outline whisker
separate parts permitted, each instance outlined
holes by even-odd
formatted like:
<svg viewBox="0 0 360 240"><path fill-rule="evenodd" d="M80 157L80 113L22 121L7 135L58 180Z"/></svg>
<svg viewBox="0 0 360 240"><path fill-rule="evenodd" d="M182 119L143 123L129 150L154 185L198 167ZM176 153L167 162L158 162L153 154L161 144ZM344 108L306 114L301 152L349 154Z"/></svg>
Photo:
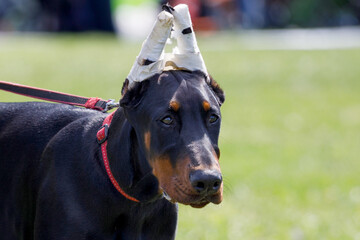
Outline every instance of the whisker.
<svg viewBox="0 0 360 240"><path fill-rule="evenodd" d="M223 177L223 193L226 195L233 193L233 187L231 182L225 177Z"/></svg>

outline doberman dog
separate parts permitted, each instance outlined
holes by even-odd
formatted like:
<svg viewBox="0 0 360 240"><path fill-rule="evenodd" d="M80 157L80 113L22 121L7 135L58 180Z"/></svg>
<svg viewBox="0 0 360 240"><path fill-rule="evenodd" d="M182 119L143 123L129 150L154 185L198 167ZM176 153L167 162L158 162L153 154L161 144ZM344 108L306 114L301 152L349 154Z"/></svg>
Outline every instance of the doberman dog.
<svg viewBox="0 0 360 240"><path fill-rule="evenodd" d="M214 80L197 71L178 71L165 71L129 88L126 80L124 84L120 106L113 114L113 119L108 129L107 142L107 152L113 176L123 191L138 201L132 201L126 198L115 189L106 173L107 169L103 164L100 146L96 138L97 133L108 114L86 109L60 104L32 102L24 103L0 103L0 239L110 239L174 239L177 221L177 202L199 208L211 202L217 204L221 203L223 183L218 160L220 153L218 146L218 139L221 119L220 107L224 100L224 93Z"/></svg>

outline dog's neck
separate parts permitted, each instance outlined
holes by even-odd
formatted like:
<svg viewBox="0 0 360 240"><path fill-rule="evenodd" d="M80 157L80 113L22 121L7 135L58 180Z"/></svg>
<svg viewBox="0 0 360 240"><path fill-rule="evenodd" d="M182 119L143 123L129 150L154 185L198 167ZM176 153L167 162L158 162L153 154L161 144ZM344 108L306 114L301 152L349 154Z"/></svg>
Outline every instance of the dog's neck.
<svg viewBox="0 0 360 240"><path fill-rule="evenodd" d="M159 184L157 178L152 174L152 170L140 146L134 129L124 115L122 108L119 108L115 113L109 129L108 144L107 150L111 169L114 176L123 190L128 194L136 198L141 202L147 202L155 200L161 197L159 190Z"/></svg>

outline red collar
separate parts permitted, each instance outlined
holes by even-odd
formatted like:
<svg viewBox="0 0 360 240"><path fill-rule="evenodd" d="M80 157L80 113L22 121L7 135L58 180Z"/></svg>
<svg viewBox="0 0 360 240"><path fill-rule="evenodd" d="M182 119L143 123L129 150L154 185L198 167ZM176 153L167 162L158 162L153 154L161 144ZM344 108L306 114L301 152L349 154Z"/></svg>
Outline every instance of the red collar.
<svg viewBox="0 0 360 240"><path fill-rule="evenodd" d="M113 185L117 190L119 192L126 198L132 201L137 202L141 202L135 198L132 197L125 193L125 191L121 188L116 180L113 175L110 168L109 161L107 154L107 144L108 130L112 120L115 112L113 112L107 116L103 122L102 126L100 129L97 133L97 139L99 144L101 144L101 149L103 161L107 174L109 178Z"/></svg>

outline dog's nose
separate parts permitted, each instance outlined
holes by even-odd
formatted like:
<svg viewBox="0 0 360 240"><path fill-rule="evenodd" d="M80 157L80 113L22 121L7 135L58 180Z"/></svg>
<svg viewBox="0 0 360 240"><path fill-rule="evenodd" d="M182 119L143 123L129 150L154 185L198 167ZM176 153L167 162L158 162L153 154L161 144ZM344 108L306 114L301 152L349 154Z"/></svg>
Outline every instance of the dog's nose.
<svg viewBox="0 0 360 240"><path fill-rule="evenodd" d="M219 189L221 185L222 181L222 177L220 172L216 171L209 171L211 170L205 171L201 170L197 170L190 173L190 182L193 188L200 194L208 194L208 195L216 193Z"/></svg>

